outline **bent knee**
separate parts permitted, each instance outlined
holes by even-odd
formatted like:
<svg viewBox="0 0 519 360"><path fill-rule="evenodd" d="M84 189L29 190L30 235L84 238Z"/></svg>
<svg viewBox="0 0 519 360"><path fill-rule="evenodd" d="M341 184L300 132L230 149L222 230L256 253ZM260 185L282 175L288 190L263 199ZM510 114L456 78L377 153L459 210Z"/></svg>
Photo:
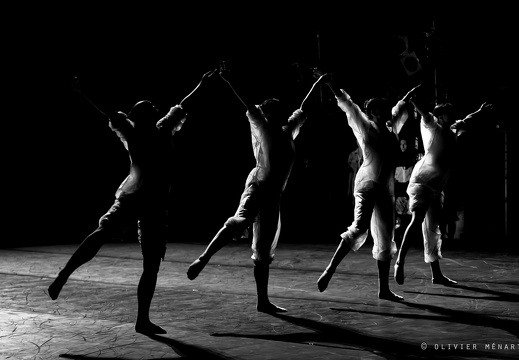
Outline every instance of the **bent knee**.
<svg viewBox="0 0 519 360"><path fill-rule="evenodd" d="M118 219L110 216L104 216L99 219L98 226L98 230L112 234L122 233L124 229L124 223Z"/></svg>
<svg viewBox="0 0 519 360"><path fill-rule="evenodd" d="M342 239L350 243L354 240L360 237L364 234L369 230L369 226L368 225L364 226L360 226L356 225L357 226L350 226L347 231L342 234L341 235Z"/></svg>
<svg viewBox="0 0 519 360"><path fill-rule="evenodd" d="M232 238L236 240L242 236L248 229L252 222L246 218L244 217L231 217L225 222L224 226L231 235Z"/></svg>

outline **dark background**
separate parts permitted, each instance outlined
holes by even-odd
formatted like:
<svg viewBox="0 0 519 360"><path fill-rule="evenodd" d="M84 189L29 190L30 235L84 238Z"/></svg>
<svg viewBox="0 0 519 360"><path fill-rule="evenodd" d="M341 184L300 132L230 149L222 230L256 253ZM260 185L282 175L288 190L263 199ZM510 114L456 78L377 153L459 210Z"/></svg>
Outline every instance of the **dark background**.
<svg viewBox="0 0 519 360"><path fill-rule="evenodd" d="M518 138L511 125L516 121L517 42L512 7L470 8L459 10L432 8L412 11L404 8L358 9L345 5L322 9L317 4L281 9L259 4L252 8L197 5L190 7L147 5L99 5L87 3L68 7L17 9L5 15L13 20L4 47L6 90L4 113L5 203L4 229L12 229L2 236L2 246L78 243L97 226L98 219L113 202L115 189L128 173L129 161L124 148L101 117L69 86L74 75L112 107L127 112L137 100L151 99L164 113L194 88L202 75L223 60L246 81L251 95L259 101L274 95L296 109L314 81L309 70L316 66L330 72L359 105L373 96L386 96L396 101L415 84L423 83L432 102L449 101L456 105L461 117L478 109L484 100L495 104L494 126L473 135L467 142L465 168L468 210L463 245L489 244L506 250L515 247L517 230L505 223L505 136L508 143L508 174L516 169L517 159L511 155ZM242 107L226 87L214 87L202 107L193 112L181 132L176 135L176 179L171 211L172 240L207 242L235 210L248 172L254 165L248 124ZM335 242L351 221L351 206L346 197L347 156L356 146L354 137L326 88L312 97L313 113L297 140L298 158L284 197L282 242ZM408 36L409 51L415 51L423 69L409 76L401 62L399 36ZM514 178L508 177L508 214L515 210Z"/></svg>

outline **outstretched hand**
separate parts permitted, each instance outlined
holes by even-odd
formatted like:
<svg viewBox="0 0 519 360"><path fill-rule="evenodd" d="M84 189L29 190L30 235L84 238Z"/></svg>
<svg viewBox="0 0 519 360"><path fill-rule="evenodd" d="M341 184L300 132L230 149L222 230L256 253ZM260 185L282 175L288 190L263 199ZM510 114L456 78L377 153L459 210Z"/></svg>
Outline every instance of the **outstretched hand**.
<svg viewBox="0 0 519 360"><path fill-rule="evenodd" d="M214 69L209 71L203 74L201 81L204 81L212 77L218 70L217 68Z"/></svg>
<svg viewBox="0 0 519 360"><path fill-rule="evenodd" d="M230 77L231 76L230 71L225 61L223 61L220 65L218 70L220 77L224 80L228 82Z"/></svg>
<svg viewBox="0 0 519 360"><path fill-rule="evenodd" d="M72 89L81 94L83 93L83 89L81 88L81 84L78 77L76 76L72 78L71 85Z"/></svg>
<svg viewBox="0 0 519 360"><path fill-rule="evenodd" d="M196 93L204 93L207 91L206 87L208 87L208 80L210 80L217 71L218 69L215 68L203 74L200 81L194 89L178 104L187 109L191 108L195 106L196 99L201 97L198 94L195 96Z"/></svg>
<svg viewBox="0 0 519 360"><path fill-rule="evenodd" d="M485 102L481 105L481 106L479 110L480 111L489 111L493 110L493 104L492 104Z"/></svg>

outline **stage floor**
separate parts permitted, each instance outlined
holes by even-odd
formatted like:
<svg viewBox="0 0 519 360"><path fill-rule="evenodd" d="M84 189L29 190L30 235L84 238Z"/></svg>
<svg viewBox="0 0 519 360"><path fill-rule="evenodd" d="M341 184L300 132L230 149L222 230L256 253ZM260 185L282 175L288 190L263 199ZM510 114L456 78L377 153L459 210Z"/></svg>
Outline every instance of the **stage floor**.
<svg viewBox="0 0 519 360"><path fill-rule="evenodd" d="M446 251L441 262L444 274L460 283L456 288L431 284L429 268L418 249L410 249L406 264L406 283L400 287L391 279L391 289L406 298L404 302L390 302L377 299L377 269L369 245L347 256L325 292L319 293L315 283L335 250L335 245L280 244L271 268L269 289L271 301L290 310L282 315L268 315L255 310L256 294L248 243L231 244L216 255L197 279L191 281L186 278L187 266L203 251L205 243L170 243L160 274L151 312L151 320L169 331L165 335L149 337L135 332L136 290L142 264L138 243L110 243L103 247L97 257L74 273L55 302L47 296L47 287L78 245L65 245L0 249L1 302L0 317L0 358L5 359L247 359L413 359L428 358L451 359L519 359L519 254L489 254L478 252Z"/></svg>

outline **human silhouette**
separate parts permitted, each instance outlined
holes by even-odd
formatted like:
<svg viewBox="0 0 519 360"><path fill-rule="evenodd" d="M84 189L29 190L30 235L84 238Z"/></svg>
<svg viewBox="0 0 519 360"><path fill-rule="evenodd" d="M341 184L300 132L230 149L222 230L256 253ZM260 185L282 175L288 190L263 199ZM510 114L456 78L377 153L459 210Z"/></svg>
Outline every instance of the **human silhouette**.
<svg viewBox="0 0 519 360"><path fill-rule="evenodd" d="M306 101L323 79L322 77L315 81L299 108L287 120L280 101L274 98L267 99L260 105L255 105L242 89L238 89L239 85L238 81L229 71L222 67L221 76L246 109L246 115L250 124L252 144L256 165L248 175L239 205L234 215L228 219L203 252L188 268L187 277L191 280L195 279L214 255L232 240L238 240L243 237L243 233L252 225L252 255L257 294L257 310L266 313L284 312L287 310L270 302L268 292L269 270L278 241L281 226L280 207L281 197L288 181L296 156L294 140L306 119L305 108Z"/></svg>
<svg viewBox="0 0 519 360"><path fill-rule="evenodd" d="M110 110L105 106L85 93L80 87L76 88L99 112L108 122L109 127L117 134L127 151L130 159L130 167L129 174L120 185L115 194L115 201L108 211L100 218L98 227L84 239L55 279L48 288L49 295L53 300L57 299L63 287L74 271L94 258L104 243L123 234L125 229L132 224L137 224L139 241L143 258L143 269L137 288L138 310L135 331L146 334L164 334L165 330L151 322L149 316L150 305L154 294L160 265L165 256L167 243L168 211L172 172L172 138L181 128L187 116L187 111L196 105L198 93L214 72L214 70L204 74L196 88L178 104L170 108L169 112L161 118L157 109L151 101L143 100L136 103L127 114Z"/></svg>
<svg viewBox="0 0 519 360"><path fill-rule="evenodd" d="M337 87L330 77L327 83L337 100L339 107L345 112L349 126L353 131L363 155L363 162L355 178L355 196L354 219L347 231L341 234L341 240L327 267L317 281L318 290L322 292L326 290L332 277L340 263L351 250L357 251L366 241L368 234L372 236L374 244L372 253L377 262L379 287L378 292L378 298L393 301L402 301L402 297L392 292L389 287L389 275L391 259L396 252L396 245L394 241L394 176L399 147L396 135L399 133L408 115L405 104L416 90L415 88L408 92L392 109L387 100L383 98L372 98L365 103L365 112L358 106L344 90Z"/></svg>
<svg viewBox="0 0 519 360"><path fill-rule="evenodd" d="M432 283L448 286L456 286L457 282L445 276L442 272L440 266L442 240L440 230L440 225L443 216L441 200L442 192L447 185L457 158L456 134L479 122L483 112L492 106L484 103L479 110L469 115L464 119L455 122L453 117L445 117L437 118L431 112L426 110L423 98L414 95L410 100L421 115L421 133L425 154L415 165L412 172L407 191L409 198L409 208L412 214L411 221L406 229L400 250L394 266L394 279L400 285L404 284L405 274L404 275L405 258L414 240L422 238L424 245L424 261L430 264L432 276Z"/></svg>

